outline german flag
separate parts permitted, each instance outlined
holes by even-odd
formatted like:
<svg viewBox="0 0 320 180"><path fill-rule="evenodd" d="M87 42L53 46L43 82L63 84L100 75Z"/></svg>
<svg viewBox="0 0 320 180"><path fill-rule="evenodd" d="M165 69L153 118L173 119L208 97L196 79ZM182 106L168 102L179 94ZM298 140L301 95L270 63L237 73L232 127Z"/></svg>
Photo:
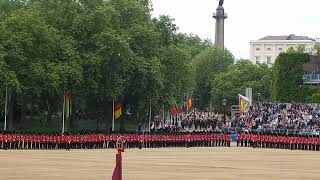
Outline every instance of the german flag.
<svg viewBox="0 0 320 180"><path fill-rule="evenodd" d="M122 114L122 106L123 104L121 100L120 100L116 102L115 105L114 111L115 119L121 118L120 117Z"/></svg>

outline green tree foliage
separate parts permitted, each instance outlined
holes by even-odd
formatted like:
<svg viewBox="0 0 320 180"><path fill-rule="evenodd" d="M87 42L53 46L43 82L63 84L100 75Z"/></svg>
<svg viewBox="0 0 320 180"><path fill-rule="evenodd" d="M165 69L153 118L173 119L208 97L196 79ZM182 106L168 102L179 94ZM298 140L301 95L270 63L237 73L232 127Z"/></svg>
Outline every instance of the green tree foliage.
<svg viewBox="0 0 320 180"><path fill-rule="evenodd" d="M320 93L316 93L311 96L308 96L306 99L307 102L312 103L320 103Z"/></svg>
<svg viewBox="0 0 320 180"><path fill-rule="evenodd" d="M305 95L304 91L302 87L303 83L302 79L303 75L303 64L309 60L309 54L300 52L292 49L285 53L281 53L278 57L273 67L273 74L272 83L271 96L273 101L278 102L303 102L305 99Z"/></svg>
<svg viewBox="0 0 320 180"><path fill-rule="evenodd" d="M260 93L260 100L269 100L270 94L272 75L272 70L265 64L260 65L256 65L252 64L249 60L241 60L236 63L229 65L226 71L219 74L214 78L212 83L213 85L211 93L212 93L214 103L216 107L221 106L221 99L224 95L227 100L229 104L232 105L237 104L237 98L238 94L244 94L246 88L253 88L253 95L254 99L258 99L258 93Z"/></svg>
<svg viewBox="0 0 320 180"><path fill-rule="evenodd" d="M174 24L174 20L167 16L156 18L151 18L151 3L147 0L0 0L0 89L2 96L6 86L10 89L9 118L9 129L15 129L26 126L25 118L27 114L32 123L38 121L51 126L52 119L57 118L60 123L63 94L67 92L72 93L73 111L79 110L85 118L103 120L108 128L111 123L112 115L112 98L120 97L124 98L125 105L130 104L132 116L127 119L131 121L146 119L150 100L153 105L159 102L169 109L176 102L180 101L183 95L192 94L195 84L195 71L192 65L192 59L203 50L211 46L210 40L203 41L198 36L182 34L177 32L178 27ZM229 59L231 54L226 54Z"/></svg>
<svg viewBox="0 0 320 180"><path fill-rule="evenodd" d="M195 73L195 79L196 83L195 90L195 96L197 105L202 109L208 107L212 99L211 92L212 89L215 85L212 80L219 74L226 71L228 66L234 62L234 58L232 54L227 50L216 48L208 48L200 53L193 61L193 65Z"/></svg>
<svg viewBox="0 0 320 180"><path fill-rule="evenodd" d="M316 52L317 56L320 56L320 45L318 43L315 47Z"/></svg>

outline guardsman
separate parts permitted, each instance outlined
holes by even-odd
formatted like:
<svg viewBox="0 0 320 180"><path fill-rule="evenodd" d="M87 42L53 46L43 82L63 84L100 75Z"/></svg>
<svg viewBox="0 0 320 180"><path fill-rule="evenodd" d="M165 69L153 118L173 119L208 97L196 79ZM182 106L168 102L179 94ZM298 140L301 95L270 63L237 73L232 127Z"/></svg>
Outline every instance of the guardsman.
<svg viewBox="0 0 320 180"><path fill-rule="evenodd" d="M316 137L316 150L319 151L320 151L320 139L318 134Z"/></svg>
<svg viewBox="0 0 320 180"><path fill-rule="evenodd" d="M241 134L241 133L238 133L237 136L237 146L238 148L240 144Z"/></svg>
<svg viewBox="0 0 320 180"><path fill-rule="evenodd" d="M139 149L143 149L142 148L144 142L143 135L140 135L138 139L139 139Z"/></svg>
<svg viewBox="0 0 320 180"><path fill-rule="evenodd" d="M65 138L66 150L70 150L72 141L72 138L71 134L67 134Z"/></svg>
<svg viewBox="0 0 320 180"><path fill-rule="evenodd" d="M228 148L229 147L231 146L231 135L226 135L226 140Z"/></svg>

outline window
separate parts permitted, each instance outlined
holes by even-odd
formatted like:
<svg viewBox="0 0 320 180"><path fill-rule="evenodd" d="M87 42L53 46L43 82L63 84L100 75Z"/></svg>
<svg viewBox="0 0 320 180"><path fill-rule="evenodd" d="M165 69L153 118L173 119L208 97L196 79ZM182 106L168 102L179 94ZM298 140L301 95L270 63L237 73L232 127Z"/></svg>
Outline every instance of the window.
<svg viewBox="0 0 320 180"><path fill-rule="evenodd" d="M256 48L256 51L260 51L260 48Z"/></svg>
<svg viewBox="0 0 320 180"><path fill-rule="evenodd" d="M278 48L279 51L282 51L284 49L282 48Z"/></svg>
<svg viewBox="0 0 320 180"><path fill-rule="evenodd" d="M255 57L256 61L256 64L260 64L260 57L258 56Z"/></svg>
<svg viewBox="0 0 320 180"><path fill-rule="evenodd" d="M297 49L300 50L301 50L305 51L306 49L305 45L299 44Z"/></svg>
<svg viewBox="0 0 320 180"><path fill-rule="evenodd" d="M267 48L267 51L271 51L271 48Z"/></svg>
<svg viewBox="0 0 320 180"><path fill-rule="evenodd" d="M271 64L271 56L267 56L267 64Z"/></svg>

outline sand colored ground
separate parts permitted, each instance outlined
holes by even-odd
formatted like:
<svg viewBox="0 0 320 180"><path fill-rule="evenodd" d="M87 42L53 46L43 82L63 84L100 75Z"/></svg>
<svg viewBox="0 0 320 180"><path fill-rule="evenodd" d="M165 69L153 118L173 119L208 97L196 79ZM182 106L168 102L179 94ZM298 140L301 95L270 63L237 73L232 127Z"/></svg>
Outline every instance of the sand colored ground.
<svg viewBox="0 0 320 180"><path fill-rule="evenodd" d="M240 180L275 179L293 179L302 180L309 179L320 180L320 152L277 150L242 148L231 147L233 148L192 148L188 149L184 148L160 149L138 149L126 150L123 158L124 164L123 163L124 180L202 180L225 179ZM55 151L4 151L0 150L0 180L54 180L58 179L73 180L110 180L113 171L115 158L115 150L87 150Z"/></svg>

